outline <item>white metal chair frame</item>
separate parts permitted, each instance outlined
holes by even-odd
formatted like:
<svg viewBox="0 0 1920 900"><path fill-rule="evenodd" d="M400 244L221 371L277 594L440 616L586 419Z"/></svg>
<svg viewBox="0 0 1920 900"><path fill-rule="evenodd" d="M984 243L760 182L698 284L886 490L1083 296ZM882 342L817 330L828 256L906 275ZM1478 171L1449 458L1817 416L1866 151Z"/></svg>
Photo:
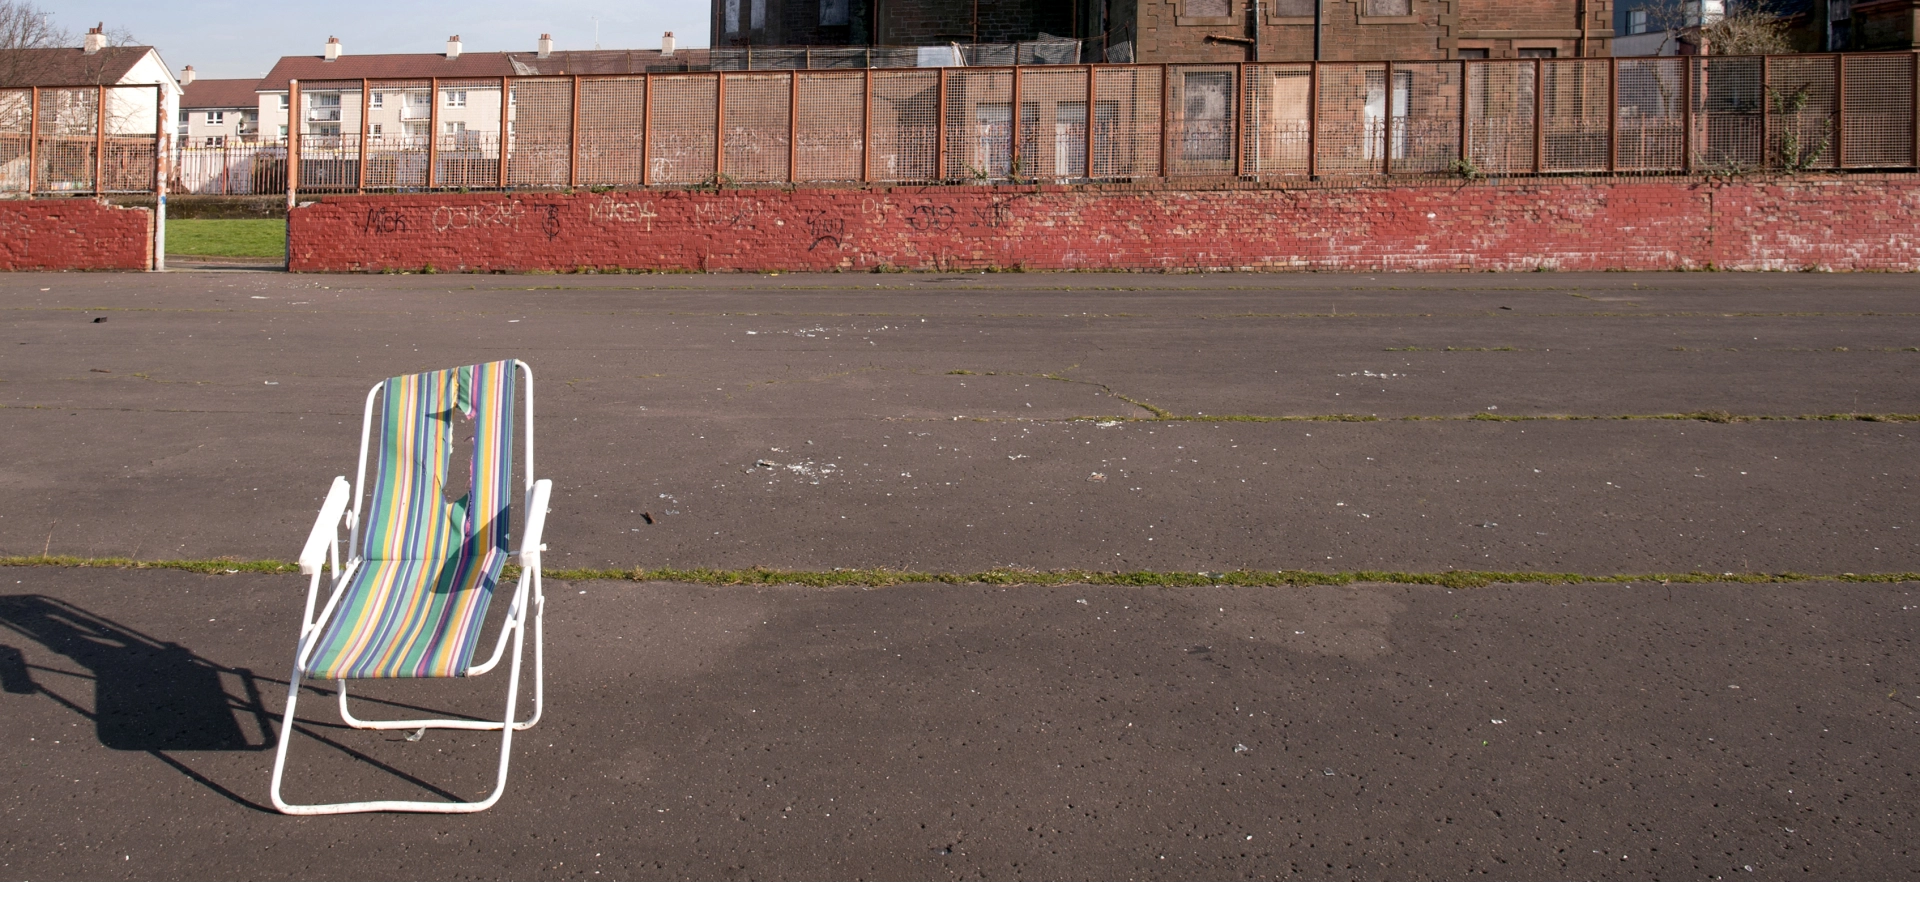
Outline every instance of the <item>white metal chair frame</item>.
<svg viewBox="0 0 1920 900"><path fill-rule="evenodd" d="M438 728L503 732L496 782L489 796L477 801L366 801L308 805L287 803L280 795L303 673L324 627L362 563L360 543L361 511L375 403L386 382L376 383L367 396L357 474L351 486L345 477L337 475L299 558L301 572L311 578L272 775L271 800L279 811L296 816L383 811L443 813L465 813L486 810L501 798L507 780L512 733L534 726L542 716L544 699L543 636L544 599L540 555L546 549L541 540L552 486L550 480L534 480L533 374L525 362L515 361L524 382L525 522L519 550L508 555L523 568L494 650L486 662L468 669L466 675L485 674L500 662L511 634L513 650L505 712L501 719L438 719L378 720L357 718L349 712L346 679L339 680L339 708L343 720L352 728L381 730ZM534 639L534 712L528 720L516 721L515 714L529 607L532 611ZM313 612L320 588L323 560L331 572L330 597L316 619ZM343 519L349 530L348 550L355 555L342 567L338 531Z"/></svg>

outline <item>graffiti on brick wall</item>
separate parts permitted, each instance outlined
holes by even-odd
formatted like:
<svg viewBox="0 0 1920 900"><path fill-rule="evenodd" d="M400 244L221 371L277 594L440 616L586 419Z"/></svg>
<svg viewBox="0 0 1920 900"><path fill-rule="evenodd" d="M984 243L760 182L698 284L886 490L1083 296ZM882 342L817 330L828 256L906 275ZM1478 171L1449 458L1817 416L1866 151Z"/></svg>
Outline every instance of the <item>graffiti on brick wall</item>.
<svg viewBox="0 0 1920 900"><path fill-rule="evenodd" d="M622 201L610 195L601 195L594 203L590 215L596 223L642 224L647 232L651 232L654 220L657 216L651 201Z"/></svg>
<svg viewBox="0 0 1920 900"><path fill-rule="evenodd" d="M985 204L972 209L973 222L976 226L994 229L1002 228L1012 220L1012 197L995 197Z"/></svg>
<svg viewBox="0 0 1920 900"><path fill-rule="evenodd" d="M367 211L362 229L363 233L380 235L404 232L408 230L408 224L406 212L403 208L381 206L371 208Z"/></svg>
<svg viewBox="0 0 1920 900"><path fill-rule="evenodd" d="M442 205L434 209L431 219L433 229L440 233L481 229L516 229L531 216L537 226L549 241L556 239L563 230L562 221L559 214L560 206L556 204L524 204L517 199L504 202L458 205ZM405 230L403 218L401 230Z"/></svg>
<svg viewBox="0 0 1920 900"><path fill-rule="evenodd" d="M806 222L811 240L808 250L815 251L823 246L836 251L844 248L848 242L848 231L846 219L842 217L817 214L808 216Z"/></svg>
<svg viewBox="0 0 1920 900"><path fill-rule="evenodd" d="M905 217L905 223L918 232L945 232L953 227L956 217L956 209L951 205L928 202L914 205Z"/></svg>

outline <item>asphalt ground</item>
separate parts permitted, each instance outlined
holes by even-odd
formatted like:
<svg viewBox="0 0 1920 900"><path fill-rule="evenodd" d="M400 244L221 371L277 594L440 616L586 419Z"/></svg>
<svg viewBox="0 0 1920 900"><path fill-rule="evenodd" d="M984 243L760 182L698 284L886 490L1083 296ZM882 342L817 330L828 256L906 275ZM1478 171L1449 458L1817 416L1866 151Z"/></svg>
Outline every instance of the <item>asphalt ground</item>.
<svg viewBox="0 0 1920 900"><path fill-rule="evenodd" d="M1212 573L1240 570L1878 576L1918 571L1912 509L1920 334L1910 277L1728 274L1385 276L299 276L232 270L148 276L13 275L0 282L0 556L290 560L332 476L351 473L365 390L384 376L513 355L537 372L538 475L556 481L547 565L560 568ZM304 582L290 576L10 566L0 601L0 713L14 765L0 785L0 872L9 877L500 877L996 878L1411 877L1914 878L1920 682L1913 581L1263 588L960 584L821 589L585 580L550 583L550 711L515 747L515 777L499 807L478 816L291 819L266 811L266 778ZM295 798L484 793L493 753L484 737L346 733L316 687L296 747ZM503 684L374 686L372 699L484 713Z"/></svg>

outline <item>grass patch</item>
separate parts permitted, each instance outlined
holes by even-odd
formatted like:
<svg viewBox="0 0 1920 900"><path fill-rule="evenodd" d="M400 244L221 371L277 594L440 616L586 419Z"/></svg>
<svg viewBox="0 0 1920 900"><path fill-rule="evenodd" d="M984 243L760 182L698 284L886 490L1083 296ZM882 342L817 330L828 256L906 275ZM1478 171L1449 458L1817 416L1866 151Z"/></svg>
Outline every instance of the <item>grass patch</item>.
<svg viewBox="0 0 1920 900"><path fill-rule="evenodd" d="M276 258L285 256L286 238L286 222L280 219L181 219L167 221L167 253L187 256L258 258Z"/></svg>
<svg viewBox="0 0 1920 900"><path fill-rule="evenodd" d="M725 586L883 587L908 584L1079 585L1142 587L1287 587L1386 584L1423 585L1462 589L1508 584L1568 585L1645 583L1679 584L1774 584L1812 582L1851 583L1891 583L1920 581L1920 572L1811 574L1790 572L1710 572L1593 574L1515 571L1482 571L1406 572L1386 571L1238 570L1219 572L1186 572L999 569L970 573L919 572L885 569L786 570L756 567L745 569L547 569L544 576L562 581L605 581L662 582ZM282 561L194 560L135 561L130 559L59 556L0 557L0 567L100 568L186 571L207 574L285 574L298 572L297 564ZM503 578L518 577L519 567L507 565Z"/></svg>

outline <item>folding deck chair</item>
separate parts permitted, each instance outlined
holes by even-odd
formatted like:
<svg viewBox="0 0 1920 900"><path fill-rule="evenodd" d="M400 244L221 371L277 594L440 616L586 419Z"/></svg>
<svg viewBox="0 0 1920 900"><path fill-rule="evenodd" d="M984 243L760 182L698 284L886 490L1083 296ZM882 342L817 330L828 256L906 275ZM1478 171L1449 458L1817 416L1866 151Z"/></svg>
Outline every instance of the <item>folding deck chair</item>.
<svg viewBox="0 0 1920 900"><path fill-rule="evenodd" d="M311 578L272 776L271 801L283 813L302 815L382 811L458 813L486 810L501 797L506 781L512 732L533 726L541 716L543 700L541 537L551 490L550 480L533 480L533 373L523 362L508 360L388 379L374 386L367 397L356 480L336 477L299 560L302 572ZM352 728L500 730L502 737L496 785L485 799L474 801L369 801L310 805L290 804L280 796L302 679L338 680L340 715ZM464 677L488 672L500 662L510 635L513 647L505 710L501 719L362 720L348 711L348 679ZM491 656L477 665L471 661L508 552L515 373L524 374L525 450L525 525L516 559L523 568ZM458 498L446 496L456 418L475 422L469 492ZM523 646L530 606L534 632L534 712L525 722L515 719ZM369 510L361 511L376 402L382 395L376 477ZM317 618L314 614L324 560L330 564L331 592ZM344 519L353 556L342 567L338 532Z"/></svg>

